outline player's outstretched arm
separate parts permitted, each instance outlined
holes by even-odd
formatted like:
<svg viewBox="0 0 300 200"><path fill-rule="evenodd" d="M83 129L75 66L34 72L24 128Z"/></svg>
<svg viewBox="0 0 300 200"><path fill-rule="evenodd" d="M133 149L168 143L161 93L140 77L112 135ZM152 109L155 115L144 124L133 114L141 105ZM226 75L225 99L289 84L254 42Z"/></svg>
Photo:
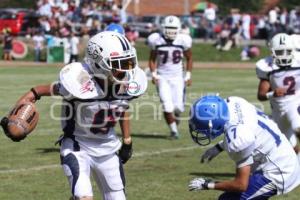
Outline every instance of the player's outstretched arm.
<svg viewBox="0 0 300 200"><path fill-rule="evenodd" d="M20 98L17 102L17 104L20 104L26 102L31 102L35 103L38 100L43 96L48 96L57 95L58 93L58 85L56 84L49 84L47 85L39 85L32 88Z"/></svg>
<svg viewBox="0 0 300 200"><path fill-rule="evenodd" d="M43 96L48 96L56 94L56 87L55 83L50 85L41 85L33 87L18 100L15 106L9 114L1 119L1 125L3 129L6 136L13 140L13 141L18 142L26 138L27 135L33 131L37 124L39 115L34 104L38 100Z"/></svg>
<svg viewBox="0 0 300 200"><path fill-rule="evenodd" d="M258 100L262 101L266 101L267 100L273 96L273 92L271 90L271 86L269 81L268 80L260 79L260 83L259 81L257 96Z"/></svg>
<svg viewBox="0 0 300 200"><path fill-rule="evenodd" d="M123 164L124 164L131 158L133 150L132 147L132 142L130 134L130 123L129 114L128 112L124 112L121 116L120 121L120 126L122 134L123 139L122 146L119 152L119 156Z"/></svg>
<svg viewBox="0 0 300 200"><path fill-rule="evenodd" d="M224 146L223 141L221 141L212 147L208 149L201 155L201 160L200 158L201 163L209 162L225 149L223 147L223 144Z"/></svg>
<svg viewBox="0 0 300 200"><path fill-rule="evenodd" d="M190 191L205 190L212 190L210 189L226 191L238 192L242 192L246 191L248 186L251 169L251 165L247 165L240 168L237 168L235 177L233 180L223 181L218 182L216 181L205 178L200 177L192 179L189 184L188 187Z"/></svg>
<svg viewBox="0 0 300 200"><path fill-rule="evenodd" d="M184 77L187 86L190 86L192 83L191 77L192 67L193 61L192 57L192 53L191 49L187 49L189 50L184 51L184 55L186 59L186 72L185 79Z"/></svg>
<svg viewBox="0 0 300 200"><path fill-rule="evenodd" d="M156 62L157 52L156 50L151 50L149 58L149 67L151 72L152 78L152 83L155 84L156 84L159 78L159 75L157 73L157 66Z"/></svg>

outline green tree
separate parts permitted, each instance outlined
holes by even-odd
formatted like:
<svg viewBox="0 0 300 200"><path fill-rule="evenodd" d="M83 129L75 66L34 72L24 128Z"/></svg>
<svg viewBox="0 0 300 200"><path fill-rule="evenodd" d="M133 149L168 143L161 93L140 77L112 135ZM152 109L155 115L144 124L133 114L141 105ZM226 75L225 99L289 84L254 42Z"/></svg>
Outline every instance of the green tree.
<svg viewBox="0 0 300 200"><path fill-rule="evenodd" d="M1 0L0 3L0 8L29 8L34 9L36 6L36 2L38 1L34 0Z"/></svg>
<svg viewBox="0 0 300 200"><path fill-rule="evenodd" d="M300 5L300 4L299 0L281 0L279 4L279 6L283 8L287 8L289 10L296 8L294 7L299 7Z"/></svg>
<svg viewBox="0 0 300 200"><path fill-rule="evenodd" d="M215 3L217 6L218 4L219 12L222 15L227 15L230 11L231 8L236 8L240 9L241 13L245 12L252 13L256 13L261 10L261 9L264 4L264 0L211 0L211 2ZM296 1L298 0L294 0Z"/></svg>

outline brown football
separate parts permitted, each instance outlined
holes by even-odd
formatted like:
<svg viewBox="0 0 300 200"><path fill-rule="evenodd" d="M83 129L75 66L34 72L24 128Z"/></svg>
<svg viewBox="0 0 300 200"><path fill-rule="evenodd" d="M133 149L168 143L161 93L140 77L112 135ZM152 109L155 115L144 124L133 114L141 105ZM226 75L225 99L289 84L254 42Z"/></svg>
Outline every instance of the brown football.
<svg viewBox="0 0 300 200"><path fill-rule="evenodd" d="M8 117L8 122L7 129L10 134L12 139L17 141L20 140L24 139L27 135L33 131L37 124L39 118L39 114L37 111L35 104L30 102L25 102L27 103L20 104L15 106L15 107L11 112Z"/></svg>

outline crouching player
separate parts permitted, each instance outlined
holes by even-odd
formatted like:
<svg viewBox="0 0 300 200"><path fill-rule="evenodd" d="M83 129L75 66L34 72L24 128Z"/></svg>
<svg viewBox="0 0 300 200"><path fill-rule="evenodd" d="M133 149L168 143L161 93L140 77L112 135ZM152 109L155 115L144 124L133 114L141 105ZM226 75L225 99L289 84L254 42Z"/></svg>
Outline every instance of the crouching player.
<svg viewBox="0 0 300 200"><path fill-rule="evenodd" d="M300 184L300 166L296 155L292 147L286 137L280 131L276 124L262 112L258 110L251 104L244 99L237 97L230 97L224 100L218 96L204 96L196 101L191 108L191 117L189 123L190 132L193 140L200 145L210 144L210 140L214 139L224 133L223 141L207 150L204 154L203 159L211 159L224 150L228 153L229 157L236 163L236 173L233 180L219 181L212 180L202 177L191 180L188 187L190 191L199 190L207 190L212 189L226 191L218 197L221 200L229 200L268 199L272 196L288 193Z"/></svg>

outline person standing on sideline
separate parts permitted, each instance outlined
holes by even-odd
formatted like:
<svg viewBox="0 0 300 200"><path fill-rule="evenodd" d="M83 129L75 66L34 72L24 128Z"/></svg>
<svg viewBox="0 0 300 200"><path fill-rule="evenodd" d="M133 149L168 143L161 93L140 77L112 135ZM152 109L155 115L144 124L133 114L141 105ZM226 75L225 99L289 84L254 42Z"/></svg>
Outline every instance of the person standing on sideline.
<svg viewBox="0 0 300 200"><path fill-rule="evenodd" d="M11 34L11 29L9 28L5 28L4 30L3 28L4 39L3 44L4 42L3 51L3 59L7 61L11 61L12 60L12 56L11 54L12 50L13 36Z"/></svg>
<svg viewBox="0 0 300 200"><path fill-rule="evenodd" d="M40 62L41 60L41 55L42 51L44 48L44 44L45 40L44 36L43 36L41 31L39 31L33 36L32 40L33 38L34 46L35 58L35 62Z"/></svg>
<svg viewBox="0 0 300 200"><path fill-rule="evenodd" d="M76 62L78 62L79 56L79 39L75 34L74 32L71 32L70 37L70 50L71 56L70 54L70 59L69 63Z"/></svg>

